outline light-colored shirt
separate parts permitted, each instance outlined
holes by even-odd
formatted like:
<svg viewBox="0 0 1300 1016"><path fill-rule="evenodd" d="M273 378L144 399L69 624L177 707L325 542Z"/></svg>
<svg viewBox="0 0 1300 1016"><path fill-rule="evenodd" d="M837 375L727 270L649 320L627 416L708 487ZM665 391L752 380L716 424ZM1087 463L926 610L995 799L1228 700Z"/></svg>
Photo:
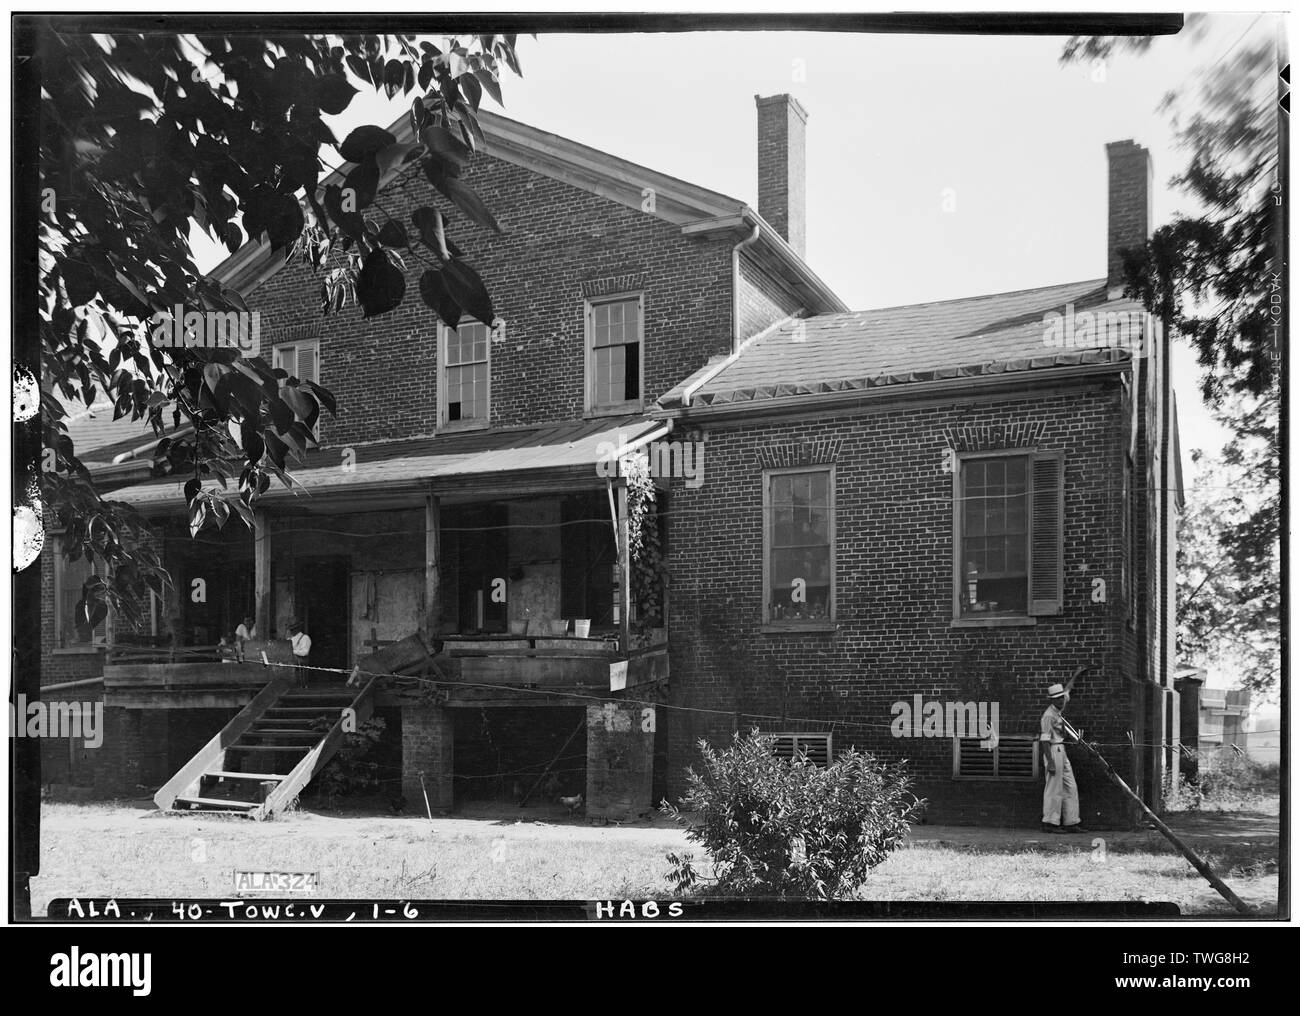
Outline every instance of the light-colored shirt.
<svg viewBox="0 0 1300 1016"><path fill-rule="evenodd" d="M236 639L241 641L252 640L256 640L257 637L255 624L251 629L247 628L242 623L235 629L235 635Z"/></svg>
<svg viewBox="0 0 1300 1016"><path fill-rule="evenodd" d="M306 657L310 653L311 645L311 639L305 632L300 632L291 636L291 642L293 655L300 657Z"/></svg>
<svg viewBox="0 0 1300 1016"><path fill-rule="evenodd" d="M1051 704L1043 713L1040 722L1040 741L1052 744L1063 744L1065 740L1064 719L1056 704Z"/></svg>

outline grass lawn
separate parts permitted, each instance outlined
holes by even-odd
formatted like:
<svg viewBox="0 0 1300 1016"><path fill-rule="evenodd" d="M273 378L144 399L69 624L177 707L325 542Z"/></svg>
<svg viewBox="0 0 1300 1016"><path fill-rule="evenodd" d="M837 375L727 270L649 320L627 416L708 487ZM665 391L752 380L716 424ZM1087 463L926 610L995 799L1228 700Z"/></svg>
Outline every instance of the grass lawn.
<svg viewBox="0 0 1300 1016"><path fill-rule="evenodd" d="M41 874L32 881L33 913L43 915L51 898L74 896L234 898L232 870L320 871L322 899L583 899L667 897L667 852L691 849L682 830L665 820L625 827L596 827L578 821L451 817L428 822L427 818L294 812L263 823L208 814L169 815L131 805L43 805ZM1150 900L1175 902L1189 915L1232 917L1233 912L1182 857L1145 838L1127 844L1112 836L1102 857L1089 836L1055 838L1051 844L1025 843L1028 834L1011 832L996 841L971 844L918 839L874 870L859 894L865 899L899 901L1019 900L1032 901ZM1244 900L1276 912L1276 847L1226 843L1210 849L1215 869Z"/></svg>

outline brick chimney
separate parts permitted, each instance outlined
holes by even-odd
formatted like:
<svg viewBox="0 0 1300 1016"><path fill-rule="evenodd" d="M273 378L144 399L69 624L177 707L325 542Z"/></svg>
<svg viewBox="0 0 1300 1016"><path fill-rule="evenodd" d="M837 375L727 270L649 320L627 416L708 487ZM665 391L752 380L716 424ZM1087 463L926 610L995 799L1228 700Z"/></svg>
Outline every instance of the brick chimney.
<svg viewBox="0 0 1300 1016"><path fill-rule="evenodd" d="M802 257L805 252L805 140L807 113L798 101L788 93L765 97L755 96L757 109L758 212L789 244Z"/></svg>
<svg viewBox="0 0 1300 1016"><path fill-rule="evenodd" d="M1140 246L1151 236L1152 165L1148 150L1131 140L1107 143L1108 173L1108 198L1107 289L1123 288L1124 282L1123 262L1120 253L1122 249Z"/></svg>

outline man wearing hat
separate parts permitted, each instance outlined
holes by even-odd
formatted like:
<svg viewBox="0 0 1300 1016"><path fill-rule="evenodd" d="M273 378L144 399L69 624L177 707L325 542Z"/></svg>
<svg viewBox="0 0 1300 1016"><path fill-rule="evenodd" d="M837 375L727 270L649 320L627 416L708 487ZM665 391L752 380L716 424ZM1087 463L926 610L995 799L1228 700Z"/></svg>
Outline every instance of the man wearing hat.
<svg viewBox="0 0 1300 1016"><path fill-rule="evenodd" d="M1076 782L1065 749L1065 723L1062 712L1069 699L1069 694L1062 684L1052 684L1048 690L1049 704L1040 721L1039 749L1045 771L1042 825L1043 831L1053 833L1074 833L1082 831Z"/></svg>
<svg viewBox="0 0 1300 1016"><path fill-rule="evenodd" d="M305 632L300 621L296 620L289 625L291 646L297 667L297 682L300 687L305 687L307 684L309 656L311 648L311 639Z"/></svg>

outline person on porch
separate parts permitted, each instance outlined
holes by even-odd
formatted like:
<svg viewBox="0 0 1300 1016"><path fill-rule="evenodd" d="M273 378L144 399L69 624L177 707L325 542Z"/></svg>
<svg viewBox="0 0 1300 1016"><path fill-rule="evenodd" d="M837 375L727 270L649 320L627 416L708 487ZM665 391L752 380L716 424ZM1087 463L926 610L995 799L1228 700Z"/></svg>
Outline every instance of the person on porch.
<svg viewBox="0 0 1300 1016"><path fill-rule="evenodd" d="M304 630L300 621L295 620L289 626L291 646L296 665L297 683L299 687L306 687L308 683L308 670L311 647L311 638Z"/></svg>
<svg viewBox="0 0 1300 1016"><path fill-rule="evenodd" d="M236 645L238 652L238 658L242 660L244 654L245 642L257 640L257 632L254 618L250 615L245 615L240 624L236 627L234 635Z"/></svg>

